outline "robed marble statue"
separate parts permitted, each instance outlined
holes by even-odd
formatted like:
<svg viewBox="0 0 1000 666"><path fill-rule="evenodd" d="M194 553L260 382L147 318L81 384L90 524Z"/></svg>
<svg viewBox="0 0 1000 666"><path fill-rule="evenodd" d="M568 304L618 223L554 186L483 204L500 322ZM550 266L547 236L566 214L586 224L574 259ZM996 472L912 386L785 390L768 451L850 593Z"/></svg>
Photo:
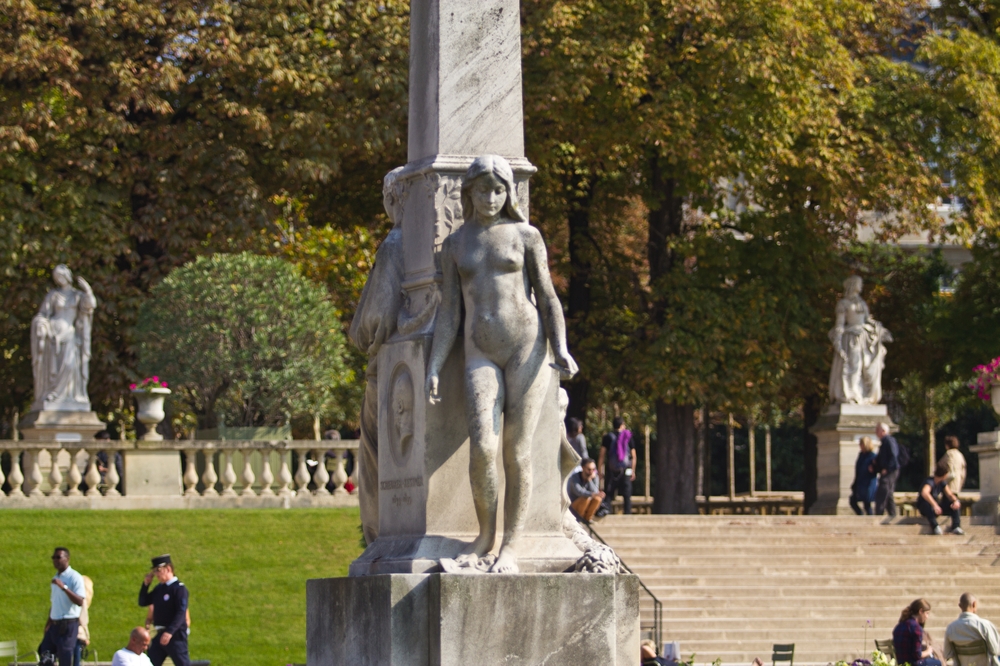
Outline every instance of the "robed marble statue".
<svg viewBox="0 0 1000 666"><path fill-rule="evenodd" d="M851 276L844 281L844 297L837 303L835 325L828 335L835 351L829 383L829 397L833 404L852 404L871 405L878 404L882 397L881 379L886 353L885 343L893 341L890 332L871 316L868 306L861 297L862 279L858 276Z"/></svg>
<svg viewBox="0 0 1000 666"><path fill-rule="evenodd" d="M73 274L66 265L58 265L52 273L56 288L48 292L31 324L30 334L32 366L34 381L34 410L90 411L90 403L87 391L91 345L92 318L97 302L90 285L81 277L77 277L78 289L73 287Z"/></svg>

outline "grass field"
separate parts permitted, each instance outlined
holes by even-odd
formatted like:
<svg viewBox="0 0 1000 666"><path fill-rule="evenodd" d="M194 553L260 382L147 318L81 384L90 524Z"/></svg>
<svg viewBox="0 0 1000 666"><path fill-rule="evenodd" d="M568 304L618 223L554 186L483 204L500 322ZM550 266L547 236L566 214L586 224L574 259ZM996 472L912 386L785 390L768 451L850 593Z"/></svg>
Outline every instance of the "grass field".
<svg viewBox="0 0 1000 666"><path fill-rule="evenodd" d="M137 606L138 589L154 555L171 553L179 577L189 589L192 624L190 642L192 659L209 659L214 666L271 666L305 662L305 581L310 578L346 576L350 562L361 553L358 509L288 510L87 511L0 510L0 640L17 639L20 651L34 650L41 639L49 604L49 582L54 573L50 558L54 546L70 548L72 567L93 579L95 590L90 612L92 643L102 661L109 661L116 650L125 646L130 628L143 623L146 610Z"/></svg>

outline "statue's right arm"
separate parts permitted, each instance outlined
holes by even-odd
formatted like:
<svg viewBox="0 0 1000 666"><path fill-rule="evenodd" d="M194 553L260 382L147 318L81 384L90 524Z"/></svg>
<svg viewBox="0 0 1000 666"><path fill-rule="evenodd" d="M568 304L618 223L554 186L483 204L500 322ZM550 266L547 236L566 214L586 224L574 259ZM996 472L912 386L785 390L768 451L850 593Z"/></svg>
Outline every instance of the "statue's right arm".
<svg viewBox="0 0 1000 666"><path fill-rule="evenodd" d="M441 302L437 313L425 388L429 399L433 403L439 401L438 386L438 376L447 358L456 339L461 315L461 288L457 265L454 260L452 237L445 239L442 249L441 258L442 275Z"/></svg>

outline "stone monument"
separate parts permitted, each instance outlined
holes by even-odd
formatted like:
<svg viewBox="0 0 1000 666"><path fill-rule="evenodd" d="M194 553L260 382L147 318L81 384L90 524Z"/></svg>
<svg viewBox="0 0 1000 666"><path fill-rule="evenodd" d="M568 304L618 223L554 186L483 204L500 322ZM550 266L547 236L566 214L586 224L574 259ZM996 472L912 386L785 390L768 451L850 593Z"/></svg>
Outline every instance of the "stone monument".
<svg viewBox="0 0 1000 666"><path fill-rule="evenodd" d="M53 279L58 287L48 292L31 324L30 334L32 367L34 383L34 401L28 415L22 420L19 429L27 440L51 440L69 442L92 438L106 426L91 409L87 389L91 351L92 318L97 302L90 285L81 277L76 278L80 289L73 288L73 276L68 266L60 265L53 270Z"/></svg>
<svg viewBox="0 0 1000 666"><path fill-rule="evenodd" d="M639 661L638 584L634 576L614 574L616 560L564 519L563 479L566 468L558 394L560 374L571 375L577 368L567 349L562 311L549 278L544 244L529 220L528 178L535 170L524 157L521 85L519 3L515 0L413 0L411 4L410 90L408 164L388 174L384 186L385 202L395 227L379 251L351 331L353 342L369 353L368 385L363 409L359 485L366 550L350 567L350 578L308 581L307 658L309 666L342 664L591 663L630 664Z"/></svg>
<svg viewBox="0 0 1000 666"><path fill-rule="evenodd" d="M879 404L882 397L881 378L886 352L885 343L893 341L890 332L871 316L868 306L860 296L863 284L860 276L851 276L844 281L844 296L836 305L834 328L828 333L834 352L829 383L830 403L811 430L817 437L817 501L810 509L810 513L849 515L853 514L848 502L851 491L860 436L873 436L877 423L885 423L892 432L897 428L890 422L886 405Z"/></svg>

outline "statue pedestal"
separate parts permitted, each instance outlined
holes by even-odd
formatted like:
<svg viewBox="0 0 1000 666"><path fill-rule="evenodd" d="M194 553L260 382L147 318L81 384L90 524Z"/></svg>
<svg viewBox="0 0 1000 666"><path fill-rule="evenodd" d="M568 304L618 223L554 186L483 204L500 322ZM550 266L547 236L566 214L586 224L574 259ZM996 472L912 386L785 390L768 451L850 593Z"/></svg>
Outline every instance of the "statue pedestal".
<svg viewBox="0 0 1000 666"><path fill-rule="evenodd" d="M640 661L639 584L635 575L587 574L519 574L515 575L401 574L348 578L307 580L307 666L466 666L470 664L605 664L609 666L632 666Z"/></svg>
<svg viewBox="0 0 1000 666"><path fill-rule="evenodd" d="M808 511L813 514L853 515L849 502L859 448L858 443L862 436L871 436L878 447L879 442L875 436L875 427L880 422L886 423L892 432L898 429L889 419L886 405L868 405L840 404L829 406L810 430L817 438L817 501Z"/></svg>
<svg viewBox="0 0 1000 666"><path fill-rule="evenodd" d="M98 419L97 415L94 411L42 410L31 410L20 422L19 429L24 440L41 441L71 442L89 440L93 440L96 433L106 429L106 424Z"/></svg>
<svg viewBox="0 0 1000 666"><path fill-rule="evenodd" d="M996 517L1000 507L1000 431L978 432L977 439L977 445L970 448L971 452L977 454L979 461L980 500L974 504L972 510L974 516L986 516L995 524L1000 524Z"/></svg>

